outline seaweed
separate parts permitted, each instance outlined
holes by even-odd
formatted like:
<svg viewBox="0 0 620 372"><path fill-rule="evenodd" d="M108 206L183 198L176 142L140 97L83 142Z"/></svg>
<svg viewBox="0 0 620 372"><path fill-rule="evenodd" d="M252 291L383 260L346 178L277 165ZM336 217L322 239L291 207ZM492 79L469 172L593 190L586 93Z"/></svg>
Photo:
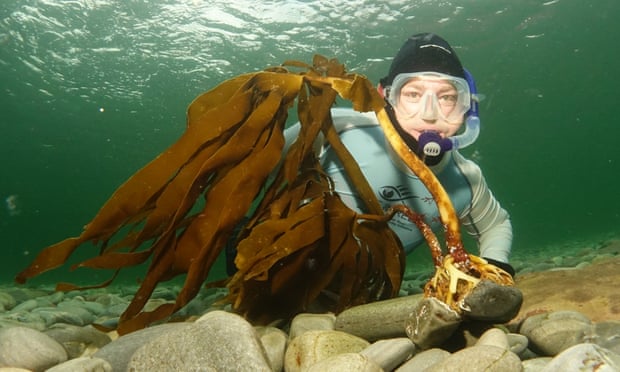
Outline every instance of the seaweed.
<svg viewBox="0 0 620 372"><path fill-rule="evenodd" d="M187 129L176 142L132 176L117 189L79 236L64 240L41 251L30 265L16 276L16 281L22 283L34 276L63 265L79 246L89 241L100 249L95 256L72 266L116 271L111 279L90 288L109 285L120 269L148 263L146 275L131 302L119 321L118 332L124 334L168 318L197 295L216 259L230 240L237 242L236 273L221 284L230 288L227 300L236 311L256 322L266 323L279 317L289 317L305 309L322 294L336 294L329 306L338 311L354 304L395 296L398 292L404 267L403 251L397 237L387 226L383 211L358 167L334 131L330 110L338 94L352 101L354 108L361 111L382 110L384 103L367 79L360 75L347 73L337 60L315 55L312 66L296 61L285 62L282 66L235 77L196 98L187 109ZM340 156L371 214L361 215L347 207L340 199L316 159L312 146L319 133L323 133ZM182 274L185 282L174 303L166 303L147 313L144 307L157 285ZM301 125L300 135L285 153L283 133L289 110L296 104ZM67 283L58 283L57 290L84 288ZM246 219L248 223L237 233L235 228ZM204 205L199 212L191 212L200 202Z"/></svg>

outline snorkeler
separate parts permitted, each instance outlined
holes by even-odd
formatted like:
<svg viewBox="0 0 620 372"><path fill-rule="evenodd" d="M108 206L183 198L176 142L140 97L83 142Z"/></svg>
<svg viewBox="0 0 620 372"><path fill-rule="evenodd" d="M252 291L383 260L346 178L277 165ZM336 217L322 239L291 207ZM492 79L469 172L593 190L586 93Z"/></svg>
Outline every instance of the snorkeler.
<svg viewBox="0 0 620 372"><path fill-rule="evenodd" d="M378 89L386 102L386 110L395 128L411 150L429 166L449 195L462 225L468 233L475 237L479 247L479 256L513 276L515 272L508 261L512 243L512 227L508 213L502 208L489 189L478 165L462 156L458 150L475 142L479 132L478 100L474 79L464 68L451 46L442 38L433 34L425 33L412 36L405 42L392 62L388 75L380 80ZM411 172L388 143L374 113L361 113L348 109L337 108L332 110L333 121L340 138L355 159L385 210L391 206L401 204L424 216L427 223L436 231L442 229L438 210L431 194L417 176ZM349 207L364 214L364 203L347 177L343 166L327 143L317 143L320 160L326 172L334 182L335 190ZM398 235L407 254L426 241L417 226L404 216L397 214L389 222L391 229ZM298 135L298 125L285 131L288 143ZM519 308L520 302L516 300L513 307ZM459 132L464 123L466 128Z"/></svg>
<svg viewBox="0 0 620 372"><path fill-rule="evenodd" d="M174 314L196 296L220 253L225 247L236 273L214 286L227 286L233 310L259 322L289 317L324 299L333 302L325 307L338 310L356 304L398 296L405 256L424 241L417 225L432 239L427 225L442 228L436 204L441 207L441 220L446 226L449 254L441 261L435 261L436 275L425 287L425 293L473 319L497 321L512 319L521 299L502 295L513 283L509 273L463 251L458 223L479 239L480 256L514 274L507 261L513 236L509 218L489 191L478 167L458 154L458 149L475 141L479 124L474 84L447 43L435 35L418 35L407 41L394 60L387 77L381 80L379 95L365 77L347 73L339 62L317 55L309 73L291 73L281 67L233 78L196 98L188 108L188 128L181 138L119 187L78 237L69 238L43 249L26 269L15 275L18 283L65 264L77 247L89 241L101 246L97 255L80 263L79 267L120 269L152 261L136 295L119 321L119 334L127 333ZM374 110L378 116L334 109L335 128L328 125L325 132L334 146L346 145L355 159L346 164L358 163L372 189L360 180L371 213L361 215L353 210L365 212L333 149L317 137L338 92L363 110ZM144 306L158 284L181 274L188 274L176 301L146 312ZM310 129L297 137L298 125L282 134L287 114L296 97L301 120ZM298 144L285 153L283 167L278 167L285 142ZM394 214L382 214L381 208L404 213L385 223ZM202 213L192 213L198 200L205 200ZM80 288L72 284L60 283L59 291ZM481 275L469 279L465 274L472 270ZM487 282L495 283L491 288L478 285ZM148 241L149 249L136 250ZM433 169L428 170L414 152ZM466 286L455 283L465 277ZM327 81L333 90L322 89ZM316 71L324 71L327 76L317 76ZM467 128L458 135L463 122ZM293 60L293 66L306 66ZM245 230L233 232L235 226Z"/></svg>

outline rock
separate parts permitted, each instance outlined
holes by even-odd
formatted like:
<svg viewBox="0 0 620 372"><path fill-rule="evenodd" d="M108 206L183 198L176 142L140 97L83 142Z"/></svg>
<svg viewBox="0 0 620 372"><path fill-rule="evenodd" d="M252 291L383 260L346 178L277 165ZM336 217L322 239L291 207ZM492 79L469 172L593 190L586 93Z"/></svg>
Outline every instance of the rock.
<svg viewBox="0 0 620 372"><path fill-rule="evenodd" d="M97 314L101 316L114 317L119 317L125 310L129 304L129 300L122 297L117 294L111 293L101 293L93 297L94 302L104 306L104 312Z"/></svg>
<svg viewBox="0 0 620 372"><path fill-rule="evenodd" d="M27 312L32 311L32 310L37 308L39 305L36 299L29 299L27 300L22 302L18 304L14 307L11 310L12 313Z"/></svg>
<svg viewBox="0 0 620 372"><path fill-rule="evenodd" d="M94 321L94 317L88 311L81 309L75 309L72 311L63 310L56 307L39 307L32 310L32 314L37 314L44 320L47 327L57 323L62 323L71 324L79 326L83 326L91 323ZM87 316L87 319L82 318Z"/></svg>
<svg viewBox="0 0 620 372"><path fill-rule="evenodd" d="M377 341L360 352L360 354L366 356L384 370L387 371L391 371L408 359L412 356L415 350L415 346L409 338L396 338L394 339L387 339Z"/></svg>
<svg viewBox="0 0 620 372"><path fill-rule="evenodd" d="M443 372L447 371L454 372L469 372L474 371L497 372L503 372L522 371L521 361L517 355L503 348L493 346L485 345L483 346L476 346L464 349L454 353L442 361L430 367L427 371L431 372Z"/></svg>
<svg viewBox="0 0 620 372"><path fill-rule="evenodd" d="M469 295L464 298L464 309L463 316L471 319L499 323L504 323L509 321L517 315L523 302L523 296L521 292L517 287L511 286L503 286L489 280L481 280L474 288Z"/></svg>
<svg viewBox="0 0 620 372"><path fill-rule="evenodd" d="M307 369L303 372L340 372L345 371L368 372L383 372L384 370L366 356L358 353L345 353L332 356L324 360L318 362Z"/></svg>
<svg viewBox="0 0 620 372"><path fill-rule="evenodd" d="M610 321L608 322L603 322L595 324L594 331L595 335L592 341L594 343L618 354L620 354L620 322L616 321Z"/></svg>
<svg viewBox="0 0 620 372"><path fill-rule="evenodd" d="M148 342L164 334L177 331L182 331L188 328L192 324L188 323L169 323L154 326L140 330L124 335L109 343L93 354L94 357L103 359L110 363L114 371L126 371L129 361L136 350Z"/></svg>
<svg viewBox="0 0 620 372"><path fill-rule="evenodd" d="M126 305L130 302L118 294L114 293L98 293L91 296L93 301L102 305L108 310L111 306L120 305L118 304Z"/></svg>
<svg viewBox="0 0 620 372"><path fill-rule="evenodd" d="M50 304L58 305L65 297L65 293L60 291L54 291L46 296L42 296L37 298L37 301L41 302L42 300L42 304L47 304L52 303Z"/></svg>
<svg viewBox="0 0 620 372"><path fill-rule="evenodd" d="M406 332L408 336L418 348L423 350L440 345L450 337L458 327L461 321L460 317L457 313L442 302L434 298L430 297L420 301L406 320L405 325Z"/></svg>
<svg viewBox="0 0 620 372"><path fill-rule="evenodd" d="M19 327L26 327L42 331L46 329L45 321L42 317L37 314L26 312L16 312L11 311L4 313L0 314L0 328Z"/></svg>
<svg viewBox="0 0 620 372"><path fill-rule="evenodd" d="M151 297L167 301L176 301L176 298L178 294L178 289L170 288L156 288L153 292Z"/></svg>
<svg viewBox="0 0 620 372"><path fill-rule="evenodd" d="M523 372L541 372L552 359L551 357L539 357L535 358L529 359L522 361Z"/></svg>
<svg viewBox="0 0 620 372"><path fill-rule="evenodd" d="M289 331L289 339L293 339L303 333L309 330L333 330L335 326L336 317L333 313L319 314L302 313L295 316L292 321Z"/></svg>
<svg viewBox="0 0 620 372"><path fill-rule="evenodd" d="M255 327L256 331L265 351L273 371L281 371L284 366L284 356L288 339L288 335L283 331L274 327Z"/></svg>
<svg viewBox="0 0 620 372"><path fill-rule="evenodd" d="M405 322L414 308L423 297L422 295L413 295L375 302L353 307L346 310L337 315L334 329L338 330L358 336L372 342L380 339L400 337L406 336L405 327Z"/></svg>
<svg viewBox="0 0 620 372"><path fill-rule="evenodd" d="M271 372L272 368L254 328L244 319L240 315L218 310L209 312L184 329L165 333L147 343L136 351L132 356L127 367L128 370L145 371L161 370L180 371L206 370L223 371L259 371Z"/></svg>
<svg viewBox="0 0 620 372"><path fill-rule="evenodd" d="M76 358L82 355L87 348L91 347L96 348L100 348L112 341L110 337L106 334L90 326L81 327L62 323L59 323L54 325L44 332L47 335L51 337L63 346L67 352L69 358Z"/></svg>
<svg viewBox="0 0 620 372"><path fill-rule="evenodd" d="M41 289L33 288L21 287L13 288L15 287L10 287L5 290L5 292L11 295L15 300L18 304L24 302L28 300L33 299L44 296L46 296L53 292L53 291Z"/></svg>
<svg viewBox="0 0 620 372"><path fill-rule="evenodd" d="M288 346L285 355L284 365L287 372L298 372L303 371L322 360L338 354L351 353L357 353L369 346L369 342L359 337L347 333L334 330L315 330L305 332L291 341Z"/></svg>
<svg viewBox="0 0 620 372"><path fill-rule="evenodd" d="M487 345L499 347L509 351L510 348L508 338L505 332L497 328L491 328L482 334L482 336L477 340L476 346L482 346Z"/></svg>
<svg viewBox="0 0 620 372"><path fill-rule="evenodd" d="M587 339L592 339L594 332L594 328L590 320L584 315L578 312L570 311L558 311L553 313L538 314L525 319L520 328L520 333L528 338L530 342L530 348L535 352L544 356L553 356L572 346L583 342Z"/></svg>
<svg viewBox="0 0 620 372"><path fill-rule="evenodd" d="M106 361L102 359L89 357L82 357L73 359L72 359L46 370L45 372L74 372L78 371L89 372L112 372L113 370L111 365Z"/></svg>
<svg viewBox="0 0 620 372"><path fill-rule="evenodd" d="M67 360L67 354L64 348L60 344L50 337L36 330L25 327L0 328L0 367L16 367L28 369L35 371L41 371Z"/></svg>
<svg viewBox="0 0 620 372"><path fill-rule="evenodd" d="M432 348L415 355L414 357L395 370L395 372L420 372L425 371L435 365L443 361L451 355L450 353L442 349L436 348Z"/></svg>
<svg viewBox="0 0 620 372"><path fill-rule="evenodd" d="M82 299L73 298L68 300L63 301L58 304L58 308L63 309L70 309L79 308L88 311L89 313L97 316L104 313L106 310L105 306L99 303L95 302L86 301Z"/></svg>
<svg viewBox="0 0 620 372"><path fill-rule="evenodd" d="M4 309L2 310L5 311L10 310L16 306L16 301L12 295L11 294L4 291L0 291L0 309Z"/></svg>
<svg viewBox="0 0 620 372"><path fill-rule="evenodd" d="M620 355L612 352L597 345L584 343L572 346L553 358L540 372L553 372L557 371L568 372L615 372L620 371Z"/></svg>
<svg viewBox="0 0 620 372"><path fill-rule="evenodd" d="M528 338L520 334L513 333L506 334L509 346L509 350L521 357L521 355L527 348L529 343Z"/></svg>

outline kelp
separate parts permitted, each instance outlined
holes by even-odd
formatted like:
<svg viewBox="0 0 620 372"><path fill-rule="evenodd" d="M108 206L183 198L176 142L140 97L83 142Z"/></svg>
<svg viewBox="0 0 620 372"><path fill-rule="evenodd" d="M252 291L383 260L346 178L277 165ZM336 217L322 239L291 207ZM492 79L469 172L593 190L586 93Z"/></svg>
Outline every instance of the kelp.
<svg viewBox="0 0 620 372"><path fill-rule="evenodd" d="M149 262L146 274L132 301L119 320L118 332L124 334L170 316L194 298L204 283L216 259L229 241L236 241L238 250L235 261L238 271L227 281L229 300L236 311L257 322L266 322L278 317L287 317L305 309L323 293L335 294L334 311L341 310L350 305L393 296L398 292L404 267L404 258L399 241L386 224L379 204L358 167L334 131L330 110L338 94L352 102L358 111L382 110L383 100L363 76L347 73L338 61L316 56L312 65L289 61L281 67L235 77L196 98L187 109L187 129L177 141L119 187L78 237L69 238L44 249L27 268L17 275L16 280L21 283L34 276L63 265L79 246L89 241L99 247L98 254L71 267L118 270ZM316 159L311 147L319 133L323 133L341 158L346 169L364 199L371 214L359 216L341 201ZM174 303L164 304L152 311L143 311L144 307L157 285L181 274L185 275L184 283ZM301 128L299 136L284 154L283 130L290 110L296 102ZM69 283L58 283L58 291L80 288ZM237 236L235 227L247 220ZM202 204L202 210L193 213L194 206ZM113 277L99 286L109 285Z"/></svg>
<svg viewBox="0 0 620 372"><path fill-rule="evenodd" d="M279 67L235 77L196 98L188 107L186 131L176 142L119 187L78 237L67 239L44 249L15 279L21 283L34 276L63 265L80 245L90 241L100 248L98 254L72 267L116 270L112 278L99 286L109 285L120 269L148 263L146 275L128 307L119 319L118 332L124 334L169 317L188 303L203 286L216 259L231 241L236 245L236 273L225 281L230 293L226 298L234 310L257 323L290 317L319 301L336 312L353 305L395 296L399 291L405 260L400 241L386 223L396 213L403 213L419 227L430 245L437 273L425 287L425 295L437 297L458 311L463 299L480 280L486 278L508 286L513 283L509 275L465 251L460 238L459 222L448 195L434 175L396 133L384 109L384 100L364 76L348 73L337 60L315 56L312 65L290 60ZM428 188L436 202L446 233L447 252L445 256L438 240L419 215L400 205L384 213L366 179L334 129L330 110L338 95L347 100L359 111L374 111L390 145ZM321 132L343 164L348 177L365 205L368 214L358 214L343 203L318 161L312 145ZM146 312L144 307L157 285L180 275L185 275L184 283L174 303L167 303ZM286 150L283 132L289 111L295 104L301 126L298 137ZM75 285L59 282L57 290L76 289Z"/></svg>

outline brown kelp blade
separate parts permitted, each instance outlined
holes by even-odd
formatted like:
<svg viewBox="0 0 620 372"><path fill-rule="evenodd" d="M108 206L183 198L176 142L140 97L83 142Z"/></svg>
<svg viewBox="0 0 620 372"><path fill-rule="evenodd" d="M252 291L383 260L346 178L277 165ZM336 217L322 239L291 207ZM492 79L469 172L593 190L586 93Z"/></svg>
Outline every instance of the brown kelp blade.
<svg viewBox="0 0 620 372"><path fill-rule="evenodd" d="M352 304L395 295L400 284L404 261L400 244L381 218L365 220L342 203L316 159L311 146L321 131L336 148L347 172L355 173L355 187L360 189L373 213L382 214L379 204L354 161L333 133L330 110L338 94L351 101L359 111L380 109L382 100L367 80L359 75L348 75L337 61L317 56L311 66L301 63L288 64L304 70L295 74L281 67L233 78L199 97L189 106L187 128L179 140L120 186L78 237L65 240L42 251L28 268L16 276L20 282L63 264L79 245L88 241L101 245L98 254L76 266L117 270L149 261L149 267L138 291L120 321L118 332L126 333L168 317L191 300L203 284L213 264L240 222L249 216L249 222L235 239L239 242L236 260L239 271L228 281L229 299L235 309L253 319L267 321L279 316L289 316L303 309L326 290L341 294L335 305L338 310ZM163 305L148 313L142 309L158 284L180 274L185 274L185 282L175 302ZM296 99L302 129L298 138L285 154L283 132L288 114ZM196 211L196 203L205 204Z"/></svg>
<svg viewBox="0 0 620 372"><path fill-rule="evenodd" d="M310 148L319 132L324 132L348 173L359 173L354 186L365 195L370 209L381 213L381 207L355 162L337 136L326 135L333 132L330 110L337 93L352 99L358 109L367 110L380 106L381 98L364 91L375 92L366 79L356 80L356 76L343 76L343 71L330 66L331 61L321 60L320 65L323 71L335 71L338 77L307 74L308 90L300 93L299 104L300 132L298 140L290 147L274 185L267 193L257 213L248 225L249 236L240 242L236 261L239 269L228 284L234 308L254 321L265 322L276 317L287 317L305 308L325 291L339 294L332 309L337 311L356 303L361 303L395 295L398 291L402 275L404 260L400 243L384 222L370 222L360 221L357 214L346 206L333 191L331 184L324 175ZM339 92L331 88L341 80L354 79L354 83L341 83ZM283 189L279 188L282 182L289 186ZM290 175L295 175L295 182L291 183Z"/></svg>
<svg viewBox="0 0 620 372"><path fill-rule="evenodd" d="M16 280L21 283L34 276L62 265L79 245L88 241L95 243L102 240L105 244L115 233L138 215L147 214L155 207L146 203L162 190L198 149L221 135L223 131L242 121L243 117L247 116L252 108L248 96L251 92L234 96L232 101L220 104L224 98L230 99L233 92L251 77L246 75L226 82L195 100L200 108L192 111L192 116L207 115L213 119L212 123L200 127L188 125L187 130L178 141L121 185L99 211L92 221L86 226L80 237L70 238L51 246L40 252L31 265L16 276ZM141 244L142 240L135 240L134 246ZM173 214L175 210L168 210L166 214ZM153 237L144 234L147 239ZM230 110L232 105L236 110ZM207 107L202 102L207 102Z"/></svg>

